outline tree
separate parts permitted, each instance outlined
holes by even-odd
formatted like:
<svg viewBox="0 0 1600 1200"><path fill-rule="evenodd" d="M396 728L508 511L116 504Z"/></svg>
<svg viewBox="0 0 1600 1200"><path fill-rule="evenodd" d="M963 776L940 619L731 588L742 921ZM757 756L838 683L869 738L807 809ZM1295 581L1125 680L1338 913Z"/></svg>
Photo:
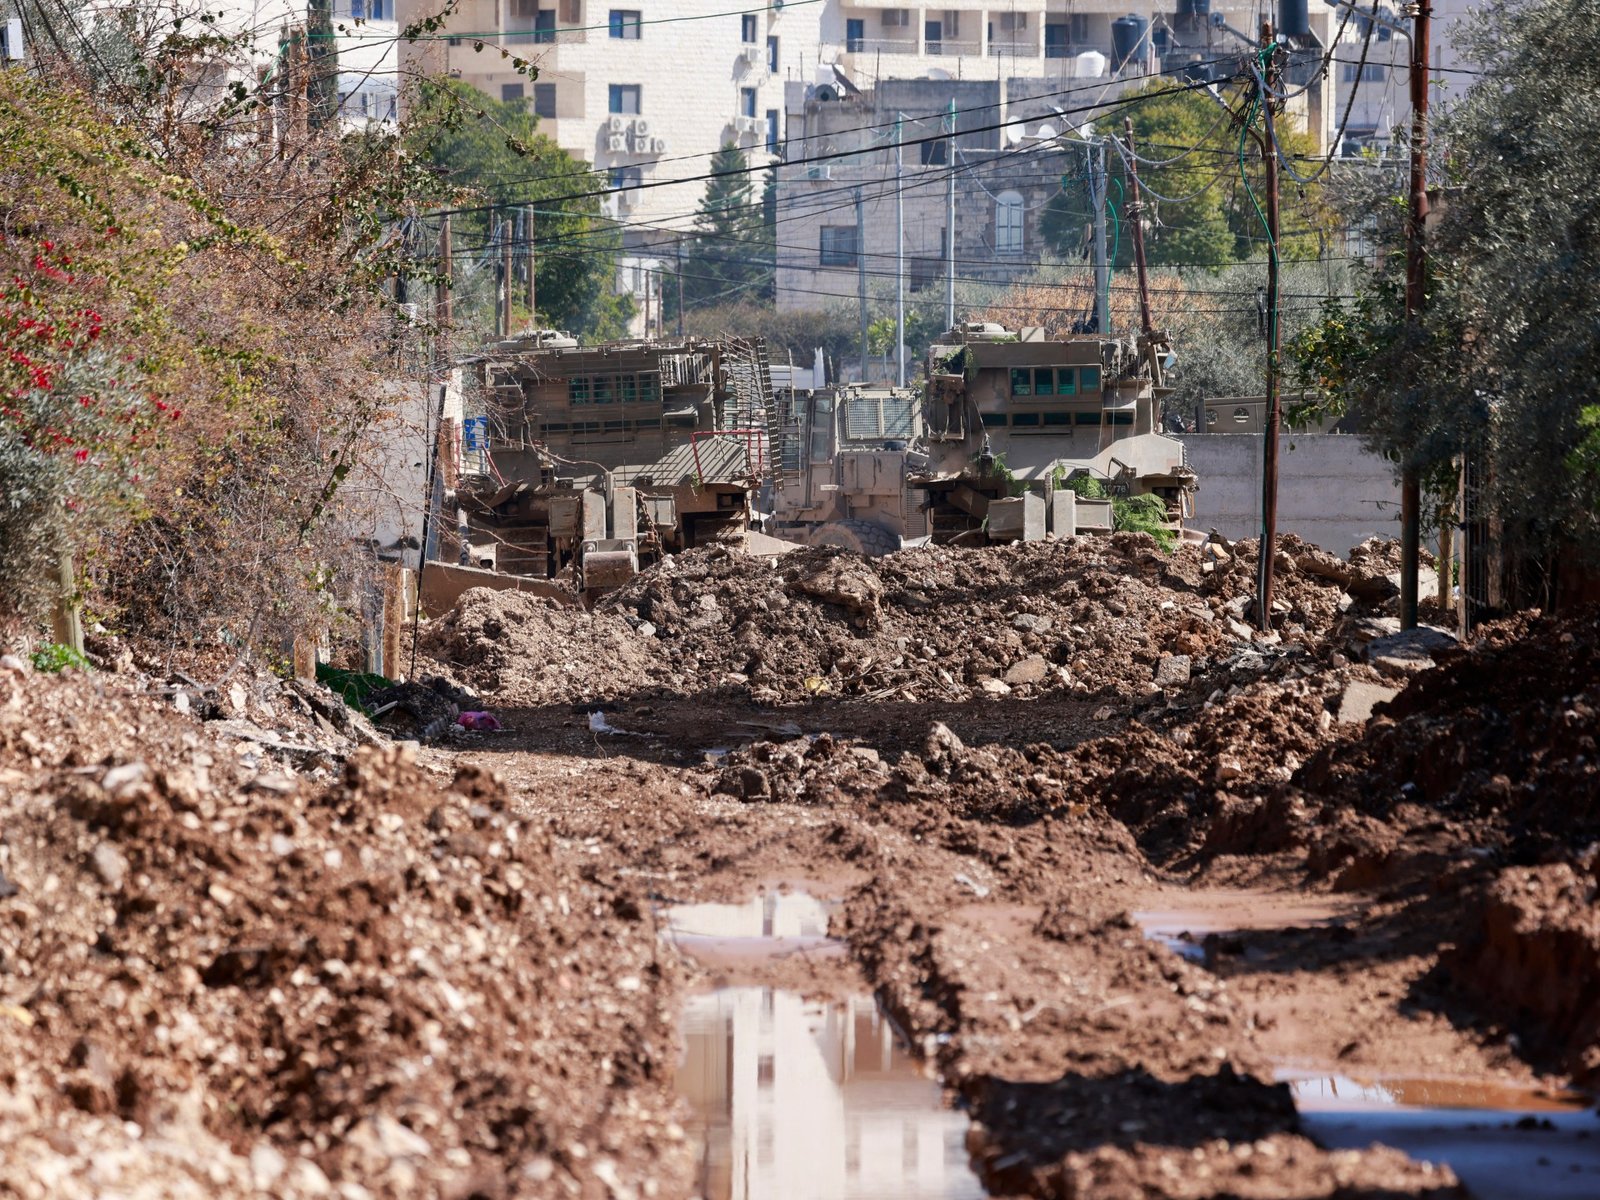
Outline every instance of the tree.
<svg viewBox="0 0 1600 1200"><path fill-rule="evenodd" d="M1588 183L1600 165L1600 11L1584 0L1495 0L1468 25L1459 44L1484 72L1429 134L1448 187L1438 225L1429 236L1425 311L1409 322L1404 313L1403 264L1390 214L1405 202L1393 194L1378 207L1380 233L1389 232L1388 253L1361 280L1352 299L1327 306L1321 321L1295 342L1292 357L1332 410L1356 412L1374 448L1419 470L1445 498L1453 491L1459 457L1476 461L1505 544L1549 568L1570 550L1600 554L1600 477L1592 470L1586 410L1600 404L1600 385L1592 355L1595 313L1600 309L1600 202Z"/></svg>
<svg viewBox="0 0 1600 1200"><path fill-rule="evenodd" d="M1263 255L1263 232L1241 186L1238 122L1210 97L1165 80L1127 94L1137 152L1153 162L1140 165L1147 259L1152 266L1221 267ZM1065 176L1062 192L1051 200L1041 220L1042 235L1064 259L1090 256L1089 230L1095 217L1084 165ZM1326 226L1317 186L1302 187L1281 171L1284 208L1280 249L1285 257L1311 257L1319 250L1318 231ZM1124 225L1132 186L1120 156L1112 149L1107 166L1111 177L1107 202L1108 254L1117 269L1132 266L1132 237ZM1280 117L1276 136L1286 155L1310 153L1311 140ZM1259 195L1261 167L1254 141L1247 137L1244 167ZM1121 123L1097 132L1122 139Z"/></svg>
<svg viewBox="0 0 1600 1200"><path fill-rule="evenodd" d="M429 80L416 87L411 107L412 151L433 164L463 207L505 206L496 210L463 213L452 222L459 263L490 260L518 206L535 207L537 296L542 322L602 338L622 335L630 303L615 291L616 256L621 247L620 229L602 216L596 196L571 197L604 188L604 178L537 131L537 121L526 103L493 100L460 81ZM474 280L491 281L494 270L462 271L458 319L486 331L493 323L493 286L472 287Z"/></svg>
<svg viewBox="0 0 1600 1200"><path fill-rule="evenodd" d="M695 220L696 233L683 256L683 287L685 308L722 303L772 304L774 276L774 238L768 215L774 185L769 175L759 200L744 152L732 145L725 145L712 158L704 197Z"/></svg>

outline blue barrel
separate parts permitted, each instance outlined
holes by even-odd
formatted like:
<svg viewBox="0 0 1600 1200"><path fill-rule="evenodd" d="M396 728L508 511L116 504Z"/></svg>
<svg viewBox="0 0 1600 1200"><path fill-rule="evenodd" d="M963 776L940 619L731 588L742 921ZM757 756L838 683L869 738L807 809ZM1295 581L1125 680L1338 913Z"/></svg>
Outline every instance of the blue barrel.
<svg viewBox="0 0 1600 1200"><path fill-rule="evenodd" d="M1129 60L1142 51L1149 26L1148 20L1133 13L1111 22L1113 45L1113 70L1120 70Z"/></svg>
<svg viewBox="0 0 1600 1200"><path fill-rule="evenodd" d="M1306 36L1310 34L1308 7L1308 0L1279 0L1278 10L1279 18L1278 35L1287 37Z"/></svg>
<svg viewBox="0 0 1600 1200"><path fill-rule="evenodd" d="M1177 9L1177 15L1181 17L1208 17L1212 6L1209 0L1178 0Z"/></svg>

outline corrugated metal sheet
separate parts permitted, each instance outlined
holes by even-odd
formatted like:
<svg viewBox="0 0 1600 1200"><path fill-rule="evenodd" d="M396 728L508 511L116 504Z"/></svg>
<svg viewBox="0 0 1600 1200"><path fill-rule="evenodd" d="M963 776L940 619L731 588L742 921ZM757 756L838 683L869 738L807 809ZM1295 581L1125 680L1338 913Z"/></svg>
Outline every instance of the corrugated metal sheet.
<svg viewBox="0 0 1600 1200"><path fill-rule="evenodd" d="M674 447L659 459L649 463L627 465L614 471L614 478L618 484L630 485L637 479L650 478L656 486L669 487L686 483L699 473L702 482L726 482L744 478L751 473L743 437L716 436L702 438L692 447L687 443Z"/></svg>

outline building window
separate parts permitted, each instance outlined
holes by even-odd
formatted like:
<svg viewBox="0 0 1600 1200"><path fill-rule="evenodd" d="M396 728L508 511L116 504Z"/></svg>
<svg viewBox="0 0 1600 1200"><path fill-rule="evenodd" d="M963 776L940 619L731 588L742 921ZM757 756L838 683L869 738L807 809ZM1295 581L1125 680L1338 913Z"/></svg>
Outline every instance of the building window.
<svg viewBox="0 0 1600 1200"><path fill-rule="evenodd" d="M750 87L742 87L740 91L740 115L749 118L756 117L757 89Z"/></svg>
<svg viewBox="0 0 1600 1200"><path fill-rule="evenodd" d="M926 53L930 55L942 55L943 27L943 22L936 20L925 20L924 38Z"/></svg>
<svg viewBox="0 0 1600 1200"><path fill-rule="evenodd" d="M767 39L767 62L769 73L778 74L780 57L779 50L779 38L770 35Z"/></svg>
<svg viewBox="0 0 1600 1200"><path fill-rule="evenodd" d="M609 170L608 181L610 189L619 190L630 189L639 187L642 181L642 169L638 167L620 167Z"/></svg>
<svg viewBox="0 0 1600 1200"><path fill-rule="evenodd" d="M524 86L521 82L504 84L501 87L501 102L510 103L521 101L525 98Z"/></svg>
<svg viewBox="0 0 1600 1200"><path fill-rule="evenodd" d="M858 260L857 228L852 226L823 226L820 231L820 262L821 266L856 267Z"/></svg>
<svg viewBox="0 0 1600 1200"><path fill-rule="evenodd" d="M534 18L534 43L553 43L555 39L555 20L556 14L554 9L541 9L536 11Z"/></svg>
<svg viewBox="0 0 1600 1200"><path fill-rule="evenodd" d="M1017 255L1023 252L1023 233L1024 207L1022 195L1015 191L1005 191L996 198L995 209L995 250L998 255Z"/></svg>
<svg viewBox="0 0 1600 1200"><path fill-rule="evenodd" d="M940 138L933 141L924 141L919 144L920 160L923 165L942 165L948 163L948 150L949 142L947 138Z"/></svg>
<svg viewBox="0 0 1600 1200"><path fill-rule="evenodd" d="M608 110L611 114L638 115L641 111L641 85L611 84L608 90Z"/></svg>
<svg viewBox="0 0 1600 1200"><path fill-rule="evenodd" d="M389 20L394 17L393 0L349 0L348 15L353 20Z"/></svg>
<svg viewBox="0 0 1600 1200"><path fill-rule="evenodd" d="M1065 58L1071 55L1070 26L1064 23L1047 22L1045 26L1045 38L1044 49L1046 58Z"/></svg>
<svg viewBox="0 0 1600 1200"><path fill-rule="evenodd" d="M864 19L847 19L846 26L846 50L850 53L858 53L864 51Z"/></svg>
<svg viewBox="0 0 1600 1200"><path fill-rule="evenodd" d="M556 85L551 83L534 83L534 114L539 118L555 119L557 115L556 92Z"/></svg>
<svg viewBox="0 0 1600 1200"><path fill-rule="evenodd" d="M780 116L779 111L775 109L770 109L765 112L766 124L765 148L769 153L778 154L780 146L780 128L779 124Z"/></svg>
<svg viewBox="0 0 1600 1200"><path fill-rule="evenodd" d="M758 39L758 23L757 16L751 12L741 15L741 33L742 41L746 44L756 44Z"/></svg>
<svg viewBox="0 0 1600 1200"><path fill-rule="evenodd" d="M609 10L609 36L614 39L639 40L641 36L641 13L637 10Z"/></svg>
<svg viewBox="0 0 1600 1200"><path fill-rule="evenodd" d="M1343 71L1343 81L1347 83L1383 83L1386 79L1386 69L1383 65L1371 64L1345 64Z"/></svg>

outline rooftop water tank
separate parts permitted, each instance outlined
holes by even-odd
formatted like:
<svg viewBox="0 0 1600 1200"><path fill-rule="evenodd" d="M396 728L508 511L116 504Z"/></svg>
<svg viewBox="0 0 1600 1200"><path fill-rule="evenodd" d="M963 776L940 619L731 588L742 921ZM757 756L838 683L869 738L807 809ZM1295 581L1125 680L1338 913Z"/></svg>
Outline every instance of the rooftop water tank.
<svg viewBox="0 0 1600 1200"><path fill-rule="evenodd" d="M1308 0L1279 0L1278 11L1278 34L1283 37L1304 37L1310 34L1308 7Z"/></svg>
<svg viewBox="0 0 1600 1200"><path fill-rule="evenodd" d="M1115 70L1121 71L1128 62L1143 51L1149 28L1148 19L1132 14L1117 19L1111 23L1113 46L1112 60Z"/></svg>
<svg viewBox="0 0 1600 1200"><path fill-rule="evenodd" d="M1097 51L1086 51L1072 57L1072 78L1088 79L1104 77L1108 74L1108 59L1104 54Z"/></svg>

